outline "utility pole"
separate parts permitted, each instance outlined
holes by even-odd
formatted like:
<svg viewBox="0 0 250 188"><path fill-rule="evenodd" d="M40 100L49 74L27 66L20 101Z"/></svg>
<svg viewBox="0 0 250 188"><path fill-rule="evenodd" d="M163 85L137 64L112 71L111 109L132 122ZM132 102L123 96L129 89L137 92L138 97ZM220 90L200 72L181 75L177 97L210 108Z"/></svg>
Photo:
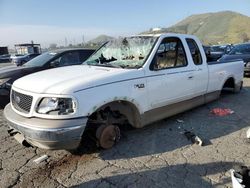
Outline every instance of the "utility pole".
<svg viewBox="0 0 250 188"><path fill-rule="evenodd" d="M85 42L85 39L83 34L82 36L82 44L86 43Z"/></svg>
<svg viewBox="0 0 250 188"><path fill-rule="evenodd" d="M65 47L69 46L68 45L68 42L66 36L65 38Z"/></svg>

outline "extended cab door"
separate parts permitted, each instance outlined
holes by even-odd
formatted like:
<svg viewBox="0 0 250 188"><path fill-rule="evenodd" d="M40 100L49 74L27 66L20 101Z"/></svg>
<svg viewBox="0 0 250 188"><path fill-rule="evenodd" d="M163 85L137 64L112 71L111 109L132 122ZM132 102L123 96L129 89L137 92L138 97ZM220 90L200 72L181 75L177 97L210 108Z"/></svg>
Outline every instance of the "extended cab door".
<svg viewBox="0 0 250 188"><path fill-rule="evenodd" d="M187 57L189 58L189 62L193 64L194 65L194 69L193 76L195 86L194 91L194 96L200 96L206 94L207 90L208 82L208 69L206 61L204 57L202 57L202 54L200 49L201 48L202 48L200 44L200 48L199 47L197 43L194 39L190 38L187 38L186 41L188 45L190 52L191 53L187 53L192 57Z"/></svg>
<svg viewBox="0 0 250 188"><path fill-rule="evenodd" d="M189 99L193 97L194 90L194 86L195 82L193 78L194 77L193 73L194 69L189 64L187 58L186 51L184 47L183 43L180 38L176 37L165 37L162 41L155 56L153 61L150 66L149 76L147 76L148 92L149 102L152 109L172 104Z"/></svg>

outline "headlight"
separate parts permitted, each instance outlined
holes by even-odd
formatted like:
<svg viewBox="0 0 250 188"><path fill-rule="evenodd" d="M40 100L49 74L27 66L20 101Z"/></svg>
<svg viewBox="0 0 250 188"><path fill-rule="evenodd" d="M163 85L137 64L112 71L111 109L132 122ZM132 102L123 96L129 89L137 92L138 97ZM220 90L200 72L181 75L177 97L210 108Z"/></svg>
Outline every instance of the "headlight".
<svg viewBox="0 0 250 188"><path fill-rule="evenodd" d="M3 78L5 79L0 79L0 88L5 88L5 86L6 82L7 82L11 79L9 78Z"/></svg>
<svg viewBox="0 0 250 188"><path fill-rule="evenodd" d="M43 98L39 103L37 109L37 113L43 114L56 115L68 115L74 113L75 111L76 106L74 102L71 98Z"/></svg>

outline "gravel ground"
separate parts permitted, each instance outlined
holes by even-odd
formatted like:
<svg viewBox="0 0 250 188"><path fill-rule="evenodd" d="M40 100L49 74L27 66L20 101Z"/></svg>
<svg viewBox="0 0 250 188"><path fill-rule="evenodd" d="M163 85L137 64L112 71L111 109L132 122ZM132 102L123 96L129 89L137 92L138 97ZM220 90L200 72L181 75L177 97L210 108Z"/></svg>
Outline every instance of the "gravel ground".
<svg viewBox="0 0 250 188"><path fill-rule="evenodd" d="M249 148L250 144L246 139L246 132L250 122L249 110L250 108L250 78L245 78L243 91L238 94L224 94L219 100L167 119L148 126L142 129L130 130L124 133L120 142L113 148L109 150L89 149L74 155L66 151L61 150L55 151L48 151L36 148L26 148L15 141L13 137L8 136L6 123L2 117L2 110L0 110L0 138L1 142L0 153L0 187L116 187L190 187L194 188L209 187L232 187L229 169L236 167L235 166L244 164L250 166ZM204 146L193 145L182 133L184 129L191 130L205 141L206 145ZM222 117L218 117L209 113L214 107L231 108L235 113ZM49 156L48 160L38 164L34 163L33 160L45 154ZM178 119L183 120L183 123L177 122Z"/></svg>
<svg viewBox="0 0 250 188"><path fill-rule="evenodd" d="M6 62L2 62L1 64L0 62L0 68L3 67L11 65L13 65L13 63Z"/></svg>

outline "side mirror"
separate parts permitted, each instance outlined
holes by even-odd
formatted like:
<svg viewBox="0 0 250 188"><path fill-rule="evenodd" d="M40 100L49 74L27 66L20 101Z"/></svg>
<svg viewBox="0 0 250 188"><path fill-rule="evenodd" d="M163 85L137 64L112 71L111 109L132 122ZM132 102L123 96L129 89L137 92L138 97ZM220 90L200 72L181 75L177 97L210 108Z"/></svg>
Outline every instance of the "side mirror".
<svg viewBox="0 0 250 188"><path fill-rule="evenodd" d="M155 54L155 55L150 65L149 69L152 71L158 71L159 70L157 66L157 58L158 54Z"/></svg>
<svg viewBox="0 0 250 188"><path fill-rule="evenodd" d="M57 67L59 66L59 61L57 59L56 61L52 61L50 64L50 67L54 67L52 68Z"/></svg>

